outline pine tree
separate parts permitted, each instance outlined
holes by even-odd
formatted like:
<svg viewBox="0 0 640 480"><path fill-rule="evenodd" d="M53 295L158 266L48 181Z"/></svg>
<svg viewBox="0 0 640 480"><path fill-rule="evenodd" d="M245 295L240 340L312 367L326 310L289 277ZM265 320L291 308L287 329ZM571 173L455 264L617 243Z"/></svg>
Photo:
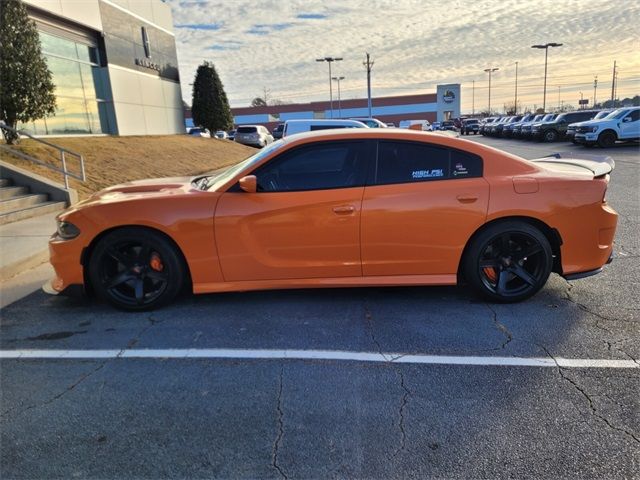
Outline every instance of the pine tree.
<svg viewBox="0 0 640 480"><path fill-rule="evenodd" d="M29 122L54 114L56 103L51 73L42 54L38 32L35 23L28 17L26 8L21 0L0 0L0 118L10 127L15 129L18 122ZM18 136L3 130L7 141L10 145L18 140Z"/></svg>
<svg viewBox="0 0 640 480"><path fill-rule="evenodd" d="M230 130L233 126L233 120L225 91L221 81L212 63L205 61L197 70L193 86L192 103L192 115L195 125L209 129L212 133L218 130Z"/></svg>

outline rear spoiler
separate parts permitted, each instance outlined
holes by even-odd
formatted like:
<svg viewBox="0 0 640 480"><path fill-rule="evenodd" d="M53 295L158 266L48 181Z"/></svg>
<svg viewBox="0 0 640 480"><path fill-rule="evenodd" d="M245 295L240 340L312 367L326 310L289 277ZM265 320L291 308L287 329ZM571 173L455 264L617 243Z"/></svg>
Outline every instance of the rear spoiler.
<svg viewBox="0 0 640 480"><path fill-rule="evenodd" d="M597 155L587 154L580 152L565 152L563 153L554 153L544 157L530 160L534 162L555 163L572 165L582 167L591 171L595 177L603 176L611 172L615 167L615 161L610 156L604 155Z"/></svg>

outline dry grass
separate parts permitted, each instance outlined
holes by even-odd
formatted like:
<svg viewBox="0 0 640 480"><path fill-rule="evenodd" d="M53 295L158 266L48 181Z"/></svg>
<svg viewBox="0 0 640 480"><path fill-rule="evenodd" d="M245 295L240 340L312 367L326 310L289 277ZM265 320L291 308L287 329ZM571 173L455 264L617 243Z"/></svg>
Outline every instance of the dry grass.
<svg viewBox="0 0 640 480"><path fill-rule="evenodd" d="M86 198L95 192L108 186L133 180L158 177L183 176L196 175L234 164L256 152L254 148L248 147L226 140L192 137L185 135L169 135L163 136L109 137L77 137L55 138L48 141L84 155L87 181L83 183L72 179L69 185L77 190L80 199ZM58 154L56 150L28 139L22 141L15 147L24 153L56 166L60 166ZM0 159L61 183L62 175L44 167L18 158L0 150ZM68 169L79 173L79 166L74 157L68 156Z"/></svg>

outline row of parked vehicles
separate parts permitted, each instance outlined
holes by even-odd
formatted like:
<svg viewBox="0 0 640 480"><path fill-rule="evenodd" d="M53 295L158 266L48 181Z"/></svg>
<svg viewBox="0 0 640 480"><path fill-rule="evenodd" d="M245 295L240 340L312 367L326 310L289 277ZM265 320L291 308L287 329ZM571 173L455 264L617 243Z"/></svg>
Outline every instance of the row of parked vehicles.
<svg viewBox="0 0 640 480"><path fill-rule="evenodd" d="M635 141L640 140L640 107L625 107L614 110L583 110L554 114L531 114L496 117L489 117L481 120L477 119L466 119L462 121L461 134L481 134L487 136L554 142L560 140L567 140L577 144L588 146L598 145L602 147L610 147L617 141Z"/></svg>

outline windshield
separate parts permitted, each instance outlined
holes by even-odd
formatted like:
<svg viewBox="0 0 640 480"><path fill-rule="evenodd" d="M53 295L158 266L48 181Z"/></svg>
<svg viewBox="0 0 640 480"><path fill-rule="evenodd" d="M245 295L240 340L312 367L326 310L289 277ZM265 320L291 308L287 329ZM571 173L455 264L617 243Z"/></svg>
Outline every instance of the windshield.
<svg viewBox="0 0 640 480"><path fill-rule="evenodd" d="M627 109L618 109L608 113L610 114L605 117L607 119L617 119L621 118L627 113Z"/></svg>
<svg viewBox="0 0 640 480"><path fill-rule="evenodd" d="M284 144L284 140L279 140L272 143L268 146L260 150L255 154L235 165L231 167L220 175L211 178L211 182L206 185L204 189L207 190L216 190L244 169L258 163L273 152L281 148Z"/></svg>
<svg viewBox="0 0 640 480"><path fill-rule="evenodd" d="M546 122L552 120L555 116L555 114L548 114L544 116L541 121L544 122Z"/></svg>

